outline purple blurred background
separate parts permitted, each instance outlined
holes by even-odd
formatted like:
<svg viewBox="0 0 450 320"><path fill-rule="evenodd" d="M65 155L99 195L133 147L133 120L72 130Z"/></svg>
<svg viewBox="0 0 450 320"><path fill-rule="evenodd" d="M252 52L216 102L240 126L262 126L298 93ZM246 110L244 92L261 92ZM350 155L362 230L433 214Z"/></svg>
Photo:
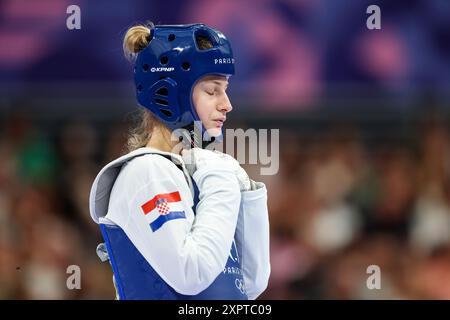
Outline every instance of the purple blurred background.
<svg viewBox="0 0 450 320"><path fill-rule="evenodd" d="M122 39L128 27L150 20L157 24L206 23L224 32L233 44L237 71L230 84L230 95L234 108L228 128L280 128L280 173L274 176L258 176L258 166L246 166L252 178L264 181L268 187L272 252L272 274L268 288L261 299L420 299L425 298L450 299L450 138L449 134L450 84L450 2L445 0L421 1L241 0L132 1L0 0L0 299L114 299L110 266L100 263L94 249L101 240L100 232L88 215L88 197L91 184L100 168L109 161L122 154L128 128L136 109L131 66L122 55ZM82 290L68 290L66 268L74 263L82 269ZM380 5L382 30L366 29L366 8L372 4ZM382 289L369 291L366 286L368 265L379 265L382 273ZM81 10L81 30L66 29L67 6L77 4Z"/></svg>

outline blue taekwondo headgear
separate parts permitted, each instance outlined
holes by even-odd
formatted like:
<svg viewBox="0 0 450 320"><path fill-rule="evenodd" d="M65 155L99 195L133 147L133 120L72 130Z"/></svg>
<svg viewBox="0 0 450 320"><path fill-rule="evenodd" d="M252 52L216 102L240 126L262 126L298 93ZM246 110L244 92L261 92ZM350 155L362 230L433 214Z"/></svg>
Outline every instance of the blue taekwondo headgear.
<svg viewBox="0 0 450 320"><path fill-rule="evenodd" d="M189 24L187 25L158 25L151 29L148 46L138 53L135 65L135 83L138 102L149 110L163 123L173 130L181 128L189 129L192 135L194 128L193 123L200 121L192 101L192 94L194 86L199 79L207 75L219 75L228 77L235 74L234 60L230 43L222 33L203 24ZM212 48L206 49L199 49L196 39L200 36L207 38L212 44ZM201 133L206 132L202 124ZM217 136L216 141L222 138Z"/></svg>

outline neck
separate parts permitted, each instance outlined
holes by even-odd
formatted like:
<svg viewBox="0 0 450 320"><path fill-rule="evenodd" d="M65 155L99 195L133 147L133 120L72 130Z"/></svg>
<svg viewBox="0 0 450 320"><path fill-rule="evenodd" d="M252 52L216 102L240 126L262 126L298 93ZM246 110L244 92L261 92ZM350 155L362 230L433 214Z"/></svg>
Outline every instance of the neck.
<svg viewBox="0 0 450 320"><path fill-rule="evenodd" d="M171 141L171 131L165 127L160 126L156 126L153 130L151 137L146 146L146 147L150 147L161 151L168 152L173 152L174 147L177 145L177 141Z"/></svg>

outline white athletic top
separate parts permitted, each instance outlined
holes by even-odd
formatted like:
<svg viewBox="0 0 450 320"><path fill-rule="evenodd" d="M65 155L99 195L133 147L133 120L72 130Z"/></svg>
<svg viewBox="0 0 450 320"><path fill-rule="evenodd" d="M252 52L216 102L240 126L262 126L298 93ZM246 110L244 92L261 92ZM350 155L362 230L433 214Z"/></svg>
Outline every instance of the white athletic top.
<svg viewBox="0 0 450 320"><path fill-rule="evenodd" d="M143 256L164 281L180 294L195 295L206 289L224 269L236 234L236 244L248 298L255 299L266 289L270 273L269 248L269 223L267 205L267 190L263 183L256 183L258 190L240 192L237 180L233 172L227 168L218 168L212 164L200 168L194 173L193 178L199 190L199 200L195 216L192 209L194 191L191 179L184 165L183 159L177 154L163 152L152 148L141 148L110 163L101 170L94 182L90 198L90 209L93 220L98 223L116 224L121 228ZM123 158L132 154L137 156L118 167L115 174L109 170ZM115 180L109 194L108 188L99 187L99 180ZM162 197L169 200L161 203L157 201ZM159 155L172 156L172 161Z"/></svg>

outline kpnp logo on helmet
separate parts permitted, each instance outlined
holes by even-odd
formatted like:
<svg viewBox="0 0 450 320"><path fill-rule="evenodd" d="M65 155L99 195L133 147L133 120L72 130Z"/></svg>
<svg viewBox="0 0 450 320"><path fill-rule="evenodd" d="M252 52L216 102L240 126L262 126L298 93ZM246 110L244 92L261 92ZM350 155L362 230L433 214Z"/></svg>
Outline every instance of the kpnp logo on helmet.
<svg viewBox="0 0 450 320"><path fill-rule="evenodd" d="M149 70L152 72L169 72L174 71L174 67L153 67Z"/></svg>

